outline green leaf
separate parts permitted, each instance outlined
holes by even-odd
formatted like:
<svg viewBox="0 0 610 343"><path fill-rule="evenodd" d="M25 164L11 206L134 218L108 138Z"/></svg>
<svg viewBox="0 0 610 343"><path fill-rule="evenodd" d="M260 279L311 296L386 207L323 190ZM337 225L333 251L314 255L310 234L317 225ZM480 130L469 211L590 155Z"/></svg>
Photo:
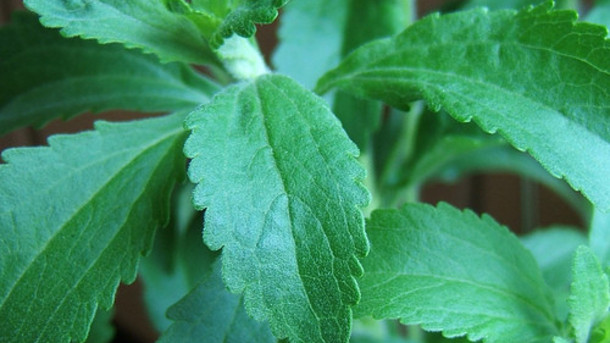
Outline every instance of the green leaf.
<svg viewBox="0 0 610 343"><path fill-rule="evenodd" d="M289 0L251 0L237 2L235 7L223 18L222 22L212 36L210 41L212 46L216 48L220 47L225 39L231 37L234 33L242 37L250 37L254 35L256 31L256 24L268 24L274 21L278 14L278 9L286 4Z"/></svg>
<svg viewBox="0 0 610 343"><path fill-rule="evenodd" d="M550 287L554 294L557 317L562 322L567 318L569 310L567 300L570 290L570 286L572 281L571 274L571 265L574 254L579 245L586 244L586 237L574 228L555 226L533 232L521 238L523 245L532 253L540 268L543 276L546 282Z"/></svg>
<svg viewBox="0 0 610 343"><path fill-rule="evenodd" d="M602 210L610 210L610 183L606 182L610 163L610 98L607 91L610 87L610 43L605 39L607 31L600 26L576 22L576 13L572 11L553 11L551 1L541 6L519 12L507 11L488 12L481 9L441 16L432 15L418 22L394 38L377 41L362 47L352 54L336 69L325 75L318 84L317 90L323 92L335 86L358 95L381 100L398 107L405 107L413 100L424 98L433 109L438 110L442 107L459 122L475 121L486 133L498 132L518 149L527 151L555 176L564 177L573 188L580 191Z"/></svg>
<svg viewBox="0 0 610 343"><path fill-rule="evenodd" d="M367 231L371 244L371 254L362 262L366 272L360 283L362 294L361 302L353 309L356 317L371 315L375 318L399 318L404 324L421 324L424 329L432 331L442 331L448 338L467 334L470 341L485 338L485 342L548 342L557 331L548 289L532 256L506 228L499 225L489 216L480 217L469 211L462 212L442 202L436 208L429 205L415 204L407 205L399 210L380 210L373 212L371 219L367 222Z"/></svg>
<svg viewBox="0 0 610 343"><path fill-rule="evenodd" d="M62 34L68 37L77 36L88 39L95 39L102 43L121 43L129 48L141 48L144 52L156 54L163 62L178 61L192 63L218 65L218 61L205 40L201 35L196 25L186 16L171 12L161 1L139 0L124 1L120 0L24 0L26 7L41 15L41 21L44 26L56 28L61 28Z"/></svg>
<svg viewBox="0 0 610 343"><path fill-rule="evenodd" d="M156 227L167 223L169 196L174 185L183 175L185 162L181 152L185 136L182 126L183 113L128 123L95 123L96 130L73 135L59 135L49 138L50 147L6 149L1 156L7 163L0 166L0 263L0 338L1 342L54 342L83 341L97 308L107 309L112 305L116 288L121 280L128 283L134 281L139 257L150 248Z"/></svg>
<svg viewBox="0 0 610 343"><path fill-rule="evenodd" d="M610 290L607 276L604 274L598 261L591 249L585 246L581 246L577 249L574 261L573 268L571 292L568 302L570 309L569 321L574 331L574 336L577 343L585 343L588 341L591 328L600 322L606 316L610 302Z"/></svg>
<svg viewBox="0 0 610 343"><path fill-rule="evenodd" d="M342 57L361 44L376 38L393 35L406 27L412 18L413 9L410 1L402 0L382 0L378 1L358 0L337 0L333 1L315 0L307 1L292 1L287 4L283 12L279 30L280 43L272 58L278 72L289 75L308 88L313 88L317 79L327 70L337 65Z"/></svg>
<svg viewBox="0 0 610 343"><path fill-rule="evenodd" d="M171 322L166 316L167 309L188 293L200 283L208 278L211 272L211 266L217 255L206 248L201 238L201 219L198 215L196 220L190 215L190 223L186 223L186 227L181 229L181 221L176 215L182 208L192 208L189 191L187 202L181 201L184 195L182 191L174 199L175 208L169 226L160 230L156 235L154 247L150 255L142 260L139 270L139 274L144 284L144 298L151 321L160 332L164 331L170 326Z"/></svg>
<svg viewBox="0 0 610 343"><path fill-rule="evenodd" d="M35 16L28 13L15 13L12 24L0 29L0 115L0 135L21 126L32 125L40 126L57 117L68 118L89 110L97 112L112 109L122 109L152 112L172 111L184 108L192 108L207 101L218 88L214 83L198 75L188 66L176 63L162 65L153 57L126 50L120 45L99 45L94 42L75 38L69 39L61 37L57 31L41 27Z"/></svg>
<svg viewBox="0 0 610 343"><path fill-rule="evenodd" d="M333 1L311 0L309 1L292 1L286 7L283 14L279 31L280 43L273 57L274 64L279 72L291 76L308 88L312 88L317 80L324 72L338 63L342 57L358 46L375 38L390 36L398 32L408 25L412 17L413 9L410 0L387 0L379 1L357 0L339 0ZM377 129L381 113L381 104L357 98L338 91L333 102L333 111L341 121L350 138L363 150L367 148L371 133ZM312 51L311 46L317 46Z"/></svg>
<svg viewBox="0 0 610 343"><path fill-rule="evenodd" d="M352 305L359 300L359 290L354 277L363 273L357 257L365 255L368 249L360 207L366 206L369 196L361 183L365 170L354 160L359 151L348 138L339 123L322 100L287 77L276 75L265 75L251 82L238 84L220 93L207 105L187 117L187 125L192 132L185 146L185 153L192 161L189 167L189 177L197 186L193 195L196 208L207 208L205 215L204 241L213 251L223 247L223 275L228 288L235 293L243 292L246 309L257 320L268 319L275 336L288 337L294 342L346 342L349 337Z"/></svg>
<svg viewBox="0 0 610 343"><path fill-rule="evenodd" d="M606 26L608 28L610 28L610 0L598 0L593 8L587 15L584 20L586 21Z"/></svg>
<svg viewBox="0 0 610 343"><path fill-rule="evenodd" d="M277 342L266 323L257 322L249 317L244 309L243 297L235 295L226 290L221 277L221 264L218 262L214 264L212 274L208 280L200 284L187 295L169 309L167 315L174 322L158 341L159 343L188 342L200 342L204 339L206 343L252 343Z"/></svg>
<svg viewBox="0 0 610 343"><path fill-rule="evenodd" d="M590 226L589 237L589 245L594 253L596 254L603 267L607 267L610 266L610 213L604 213L598 210L594 210Z"/></svg>

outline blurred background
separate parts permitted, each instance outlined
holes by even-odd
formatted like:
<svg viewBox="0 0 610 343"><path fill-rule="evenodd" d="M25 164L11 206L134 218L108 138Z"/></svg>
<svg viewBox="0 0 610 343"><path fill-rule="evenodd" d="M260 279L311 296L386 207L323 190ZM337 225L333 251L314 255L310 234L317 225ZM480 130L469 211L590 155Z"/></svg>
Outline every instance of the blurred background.
<svg viewBox="0 0 610 343"><path fill-rule="evenodd" d="M442 200L461 208L468 207L479 213L489 213L499 222L519 234L526 233L534 228L543 227L553 224L563 224L583 227L583 221L575 211L564 201L548 189L534 181L506 173L495 173L491 174L475 174L461 179L454 183L434 183L426 186L422 195L422 200L434 204ZM115 309L114 322L116 330L115 342L154 342L158 335L147 317L142 300L142 283L138 281L131 285L121 285L118 292ZM72 133L92 129L94 120L103 119L113 121L121 121L150 116L131 112L112 111L99 114L84 114L68 121L56 120L39 130L25 128L0 137L0 151L10 147L45 145L48 136L59 133ZM282 14L274 24L259 27L257 38L268 61L277 44L277 29ZM447 0L419 0L418 5L418 17L443 7L448 9L459 2ZM23 10L22 0L0 0L0 25L9 22L12 11ZM584 6L591 5L587 1Z"/></svg>

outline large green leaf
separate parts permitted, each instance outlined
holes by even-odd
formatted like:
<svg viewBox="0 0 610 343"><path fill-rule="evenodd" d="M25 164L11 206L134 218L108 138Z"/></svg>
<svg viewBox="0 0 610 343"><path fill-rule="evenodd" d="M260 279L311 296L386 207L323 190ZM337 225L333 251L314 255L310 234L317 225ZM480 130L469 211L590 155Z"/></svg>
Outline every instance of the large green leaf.
<svg viewBox="0 0 610 343"><path fill-rule="evenodd" d="M504 9L521 9L527 6L533 5L537 5L544 2L546 0L469 0L463 8L486 7L491 10ZM573 7L577 1L573 0L557 0L556 2L558 7L563 8L573 8Z"/></svg>
<svg viewBox="0 0 610 343"><path fill-rule="evenodd" d="M44 26L57 28L61 28L62 34L69 37L77 36L89 39L95 39L102 43L121 43L130 48L139 48L148 53L154 53L163 61L179 61L192 63L217 65L218 61L197 27L187 16L170 11L161 1L139 0L69 0L23 0L26 7L41 15L41 21Z"/></svg>
<svg viewBox="0 0 610 343"><path fill-rule="evenodd" d="M0 166L0 277L0 342L67 342L71 339L83 342L98 305L105 310L111 306L119 281L132 282L136 275L136 266L140 255L149 249L156 227L166 223L168 215L168 199L175 182L183 176L185 163L181 151L185 136L182 126L183 114L126 123L113 124L104 122L96 122L96 130L73 135L60 135L49 138L50 147L7 149L1 156L7 163Z"/></svg>
<svg viewBox="0 0 610 343"><path fill-rule="evenodd" d="M222 248L224 281L233 293L244 292L245 309L258 320L268 319L275 336L288 337L294 342L345 342L349 338L352 305L359 300L359 290L354 277L362 272L357 257L365 255L368 249L360 207L368 203L368 194L361 184L365 172L354 159L358 152L324 102L289 78L277 75L265 75L251 82L238 84L220 93L207 105L187 117L187 126L193 131L185 144L185 153L192 161L189 167L190 180L198 184L194 193L194 202L197 208L206 208L204 238L207 245L214 250Z"/></svg>
<svg viewBox="0 0 610 343"><path fill-rule="evenodd" d="M470 340L485 338L485 342L548 342L557 331L548 289L532 256L506 228L501 226L488 216L479 217L470 211L462 212L442 202L436 208L429 205L415 204L408 205L399 210L380 210L373 212L371 219L367 223L367 230L371 243L371 254L362 262L366 272L360 283L362 292L361 303L354 308L356 317L370 315L376 318L400 318L404 324L421 324L424 329L432 331L442 331L447 337L467 335Z"/></svg>
<svg viewBox="0 0 610 343"><path fill-rule="evenodd" d="M214 263L212 274L208 280L201 283L188 294L168 310L167 315L174 323L163 333L158 343L172 343L176 342L187 343L191 342L196 343L205 341L207 343L275 343L276 341L269 328L265 323L257 322L248 316L244 308L243 297L231 293L226 289L221 276L221 262Z"/></svg>
<svg viewBox="0 0 610 343"><path fill-rule="evenodd" d="M555 176L564 177L573 188L580 191L602 210L610 210L610 185L607 181L607 172L610 168L610 108L610 43L605 39L607 32L602 26L576 22L576 13L572 11L553 11L551 1L538 7L517 12L509 10L490 12L480 9L441 16L433 15L421 20L394 38L377 41L362 47L346 59L340 66L323 77L316 87L321 93L337 86L355 94L381 100L398 107L405 107L413 100L424 98L434 110L443 108L459 122L475 121L485 132L498 132L518 149L527 151Z"/></svg>
<svg viewBox="0 0 610 343"><path fill-rule="evenodd" d="M610 303L610 291L608 277L604 274L597 258L590 248L584 246L580 246L577 251L574 259L571 292L568 302L570 306L570 314L569 321L574 331L574 336L577 343L584 343L588 342L591 329L597 324L602 321L607 314Z"/></svg>
<svg viewBox="0 0 610 343"><path fill-rule="evenodd" d="M97 111L112 109L123 109L154 112L177 110L181 108L190 108L207 101L218 88L215 84L198 75L188 66L176 63L162 65L155 58L133 50L129 51L115 44L101 46L91 41L85 41L77 38L65 39L56 30L42 28L33 14L17 13L13 18L12 24L0 30L0 135L20 126L33 125L39 126L56 117L67 118L88 110Z"/></svg>

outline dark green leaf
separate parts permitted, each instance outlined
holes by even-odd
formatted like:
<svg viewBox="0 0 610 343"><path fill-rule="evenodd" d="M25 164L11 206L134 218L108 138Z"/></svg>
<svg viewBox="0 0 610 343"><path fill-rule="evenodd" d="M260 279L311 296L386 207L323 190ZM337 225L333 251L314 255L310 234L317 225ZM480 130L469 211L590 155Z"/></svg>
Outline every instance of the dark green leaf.
<svg viewBox="0 0 610 343"><path fill-rule="evenodd" d="M201 217L196 219L191 216L183 229L181 221L177 216L180 210L186 208L191 208L189 192L187 202L179 201L185 193L175 194L175 208L172 214L169 227L160 229L155 238L155 244L150 256L142 260L139 272L141 278L144 283L144 298L151 321L160 332L165 331L172 322L166 317L167 309L188 293L200 283L208 278L211 271L211 266L217 255L209 250L204 244L201 237Z"/></svg>
<svg viewBox="0 0 610 343"><path fill-rule="evenodd" d="M187 17L181 14L171 12L161 1L135 0L24 0L26 7L41 15L41 21L44 26L56 28L61 28L61 33L68 37L77 36L88 39L95 39L102 43L121 43L130 48L139 48L148 53L155 53L163 62L178 61L193 63L218 65L218 61L205 40L201 35L196 25Z"/></svg>
<svg viewBox="0 0 610 343"><path fill-rule="evenodd" d="M138 258L148 251L156 228L167 222L169 196L176 181L183 177L185 161L181 151L185 136L182 126L183 113L158 118L119 124L97 122L96 130L73 135L60 135L49 138L50 147L9 149L3 152L2 157L7 163L0 166L0 291L0 342L56 342L83 341L98 306L104 309L111 307L116 289L120 281L131 282L135 279Z"/></svg>
<svg viewBox="0 0 610 343"><path fill-rule="evenodd" d="M569 321L574 331L574 337L577 343L584 343L588 342L590 332L593 327L602 321L608 313L608 308L610 305L610 291L608 277L604 273L594 253L587 246L580 246L577 251L574 259L571 292L568 302L570 307Z"/></svg>
<svg viewBox="0 0 610 343"><path fill-rule="evenodd" d="M244 308L243 297L235 295L226 290L221 277L221 262L214 263L212 274L208 280L200 284L182 299L168 310L168 317L175 322L160 338L159 343L172 343L176 342L187 343L196 343L205 341L207 343L270 343L277 342L266 324L257 322L248 316Z"/></svg>
<svg viewBox="0 0 610 343"><path fill-rule="evenodd" d="M194 195L194 204L201 209L206 208L204 238L207 245L214 250L223 248L223 275L229 289L236 293L244 292L245 309L258 320L269 319L273 331L277 337L288 337L294 342L346 342L350 336L351 306L359 300L359 289L354 277L362 273L357 257L365 255L368 249L361 209L368 201L368 195L361 183L365 172L355 159L358 151L323 101L287 77L276 75L265 75L251 82L232 86L215 97L212 102L189 116L186 123L192 132L185 146L185 153L192 161L189 167L189 177L197 185Z"/></svg>
<svg viewBox="0 0 610 343"><path fill-rule="evenodd" d="M470 211L462 212L442 202L437 208L422 204L410 204L399 210L376 210L367 224L367 230L371 243L371 253L363 262L366 273L361 281L362 297L360 304L355 307L355 316L372 315L376 318L400 318L404 324L421 324L424 329L432 331L442 331L448 337L467 335L470 340L485 338L485 342L548 342L557 331L548 289L532 256L506 228L501 226L488 216L479 217Z"/></svg>
<svg viewBox="0 0 610 343"><path fill-rule="evenodd" d="M553 11L551 1L541 6L519 12L507 11L488 12L482 9L440 16L432 15L416 23L395 38L382 40L363 46L320 80L317 90L324 91L336 86L355 94L385 101L393 106L406 107L413 100L424 98L434 110L443 108L459 122L475 121L485 132L498 132L516 148L527 151L555 176L564 177L573 188L580 191L601 209L610 210L610 183L606 182L610 163L610 93L610 42L605 39L607 31L600 26L576 22L576 13L572 11Z"/></svg>
<svg viewBox="0 0 610 343"><path fill-rule="evenodd" d="M116 44L102 46L90 41L86 41L76 38L68 39L61 37L56 30L41 27L35 16L25 13L17 13L13 18L12 24L0 30L0 135L21 126L32 125L40 126L57 117L67 118L89 110L96 112L111 109L122 109L153 112L169 111L193 107L207 101L218 88L215 84L198 75L189 67L176 63L161 65L156 58L136 51L129 51Z"/></svg>

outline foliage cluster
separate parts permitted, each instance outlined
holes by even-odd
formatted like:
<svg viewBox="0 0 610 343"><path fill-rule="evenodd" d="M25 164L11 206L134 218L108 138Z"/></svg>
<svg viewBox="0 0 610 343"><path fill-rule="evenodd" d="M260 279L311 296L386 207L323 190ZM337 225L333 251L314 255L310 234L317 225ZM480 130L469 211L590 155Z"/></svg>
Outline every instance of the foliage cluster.
<svg viewBox="0 0 610 343"><path fill-rule="evenodd" d="M610 342L609 288L610 244L610 59L610 0L598 0L581 21L577 13L584 5L576 1L481 0L461 1L457 9L418 18L414 0L23 0L30 12L15 13L10 24L0 28L0 135L25 126L41 126L54 119L114 109L166 114L129 122L97 122L93 131L49 137L48 146L5 149L0 167L0 342L106 342L112 335L109 320L117 285L142 276L150 317L162 334L159 342L379 342L439 342L465 340L491 342ZM421 187L433 180L454 180L468 173L505 170L531 178L556 191L584 217L588 230L555 226L519 238L488 216L442 203L432 206L417 201ZM257 25L272 23L283 10L279 31L280 43L268 68L254 37Z"/></svg>

